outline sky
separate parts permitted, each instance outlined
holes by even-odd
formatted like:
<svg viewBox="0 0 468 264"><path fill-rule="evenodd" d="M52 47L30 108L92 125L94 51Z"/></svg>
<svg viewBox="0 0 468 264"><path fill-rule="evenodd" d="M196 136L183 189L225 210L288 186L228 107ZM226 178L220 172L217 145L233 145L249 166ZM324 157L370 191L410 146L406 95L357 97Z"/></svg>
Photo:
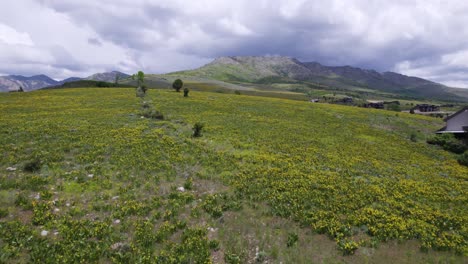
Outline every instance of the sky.
<svg viewBox="0 0 468 264"><path fill-rule="evenodd" d="M0 75L19 74L27 76L45 74L58 80L73 76L85 77L94 73L115 70L131 74L139 70L149 73L160 73L197 68L220 56L265 56L276 55L293 57L305 62L316 61L329 66L347 65L380 71L393 71L408 75L421 77L450 86L468 88L468 0L322 0L225 0L17 0L0 2Z"/></svg>

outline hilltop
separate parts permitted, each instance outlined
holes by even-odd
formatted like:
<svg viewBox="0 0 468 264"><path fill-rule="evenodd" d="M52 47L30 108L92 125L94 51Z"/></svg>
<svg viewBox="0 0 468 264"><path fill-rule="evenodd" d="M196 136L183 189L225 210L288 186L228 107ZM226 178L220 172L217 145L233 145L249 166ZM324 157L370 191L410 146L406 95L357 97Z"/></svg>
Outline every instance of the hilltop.
<svg viewBox="0 0 468 264"><path fill-rule="evenodd" d="M392 94L398 96L404 96L422 99L436 99L460 101L468 101L468 91L462 92L444 85L420 78L408 76L392 72L380 72L348 66L326 66L316 62L301 62L294 58L279 56L248 56L244 57L234 56L232 57L220 57L200 68L188 71L176 72L168 75L193 76L214 79L227 82L258 84L281 84L302 83L321 88L354 91L362 91Z"/></svg>

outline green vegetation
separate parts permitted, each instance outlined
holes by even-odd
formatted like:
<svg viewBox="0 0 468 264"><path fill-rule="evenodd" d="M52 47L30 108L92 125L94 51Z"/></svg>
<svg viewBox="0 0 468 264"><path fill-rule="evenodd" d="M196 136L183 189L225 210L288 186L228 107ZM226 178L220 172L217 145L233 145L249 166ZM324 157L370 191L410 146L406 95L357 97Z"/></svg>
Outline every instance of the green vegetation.
<svg viewBox="0 0 468 264"><path fill-rule="evenodd" d="M134 89L95 89L89 88L0 94L0 244L0 262L71 263L78 262L159 263L245 263L253 260L271 263L362 262L464 263L468 254L468 168L459 164L455 155L418 139L425 139L443 124L442 120L418 115L337 105L318 104L280 99L221 93L192 92L188 99L170 91L149 90L144 102L134 96ZM157 109L164 111L164 120L141 118L140 112L152 108L151 100L157 98ZM193 128L202 119L204 124L203 137L193 138ZM25 169L30 162L35 169Z"/></svg>
<svg viewBox="0 0 468 264"><path fill-rule="evenodd" d="M177 79L173 82L172 87L177 91L175 92L180 92L180 90L183 86L183 83L181 79Z"/></svg>
<svg viewBox="0 0 468 264"><path fill-rule="evenodd" d="M444 149L451 152L458 154L461 154L465 152L468 148L464 143L462 140L455 138L454 134L448 133L444 133L446 134L438 134L431 137L427 139L427 143L440 146Z"/></svg>
<svg viewBox="0 0 468 264"><path fill-rule="evenodd" d="M132 87L131 85L118 83L118 84L100 81L88 80L77 80L79 81L68 82L58 86L50 87L43 88L43 90L53 89L70 88L81 88L85 87L89 88L96 87L104 88L111 87L118 87L127 88Z"/></svg>

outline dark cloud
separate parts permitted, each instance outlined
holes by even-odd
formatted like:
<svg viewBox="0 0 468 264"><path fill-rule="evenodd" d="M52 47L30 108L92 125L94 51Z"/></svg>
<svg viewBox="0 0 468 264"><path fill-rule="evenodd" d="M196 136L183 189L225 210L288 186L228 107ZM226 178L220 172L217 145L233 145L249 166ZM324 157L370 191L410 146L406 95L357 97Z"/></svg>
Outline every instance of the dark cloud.
<svg viewBox="0 0 468 264"><path fill-rule="evenodd" d="M385 71L392 70L407 74L412 74L449 84L458 83L468 88L468 81L461 76L468 71L468 16L468 2L463 0L445 1L428 0L400 1L337 0L323 1L290 0L228 1L206 0L194 1L172 0L97 1L91 0L72 1L50 0L26 1L20 3L2 3L3 10L33 10L37 15L33 21L0 13L0 22L18 30L18 42L29 44L33 41L37 51L44 51L38 46L55 45L54 41L74 56L57 55L60 51L47 50L52 58L42 58L33 52L30 57L18 56L18 61L22 58L57 65L68 65L70 71L83 71L78 65L87 65L87 69L114 66L120 70L135 71L139 69L155 72L163 72L197 67L215 57L233 55L282 55L295 57L303 61L317 61L326 65L348 65ZM68 41L43 39L40 34L42 29L38 26L42 20L57 26L55 34L74 32ZM92 53L100 55L92 57Z"/></svg>
<svg viewBox="0 0 468 264"><path fill-rule="evenodd" d="M88 38L88 42L89 44L98 46L102 46L102 43L99 39L95 38Z"/></svg>

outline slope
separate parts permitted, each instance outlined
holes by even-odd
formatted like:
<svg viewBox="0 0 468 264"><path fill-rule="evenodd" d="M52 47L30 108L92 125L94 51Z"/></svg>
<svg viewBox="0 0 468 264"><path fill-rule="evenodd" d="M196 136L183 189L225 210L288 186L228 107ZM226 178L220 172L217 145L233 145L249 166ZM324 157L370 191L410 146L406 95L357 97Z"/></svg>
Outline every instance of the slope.
<svg viewBox="0 0 468 264"><path fill-rule="evenodd" d="M33 93L0 94L0 168L0 218L0 238L5 262L78 262L143 262L147 260L171 260L176 263L237 261L244 264L261 256L264 261L290 263L338 262L357 263L392 263L463 262L467 252L468 200L468 168L460 166L451 154L425 143L425 138L442 125L442 120L407 114L332 105L236 95L194 92L187 98L173 91L150 90L144 105L135 95L134 89L91 89L40 90ZM150 104L165 115L163 121L141 118L141 112ZM192 127L197 121L206 124L201 138L192 138Z"/></svg>

